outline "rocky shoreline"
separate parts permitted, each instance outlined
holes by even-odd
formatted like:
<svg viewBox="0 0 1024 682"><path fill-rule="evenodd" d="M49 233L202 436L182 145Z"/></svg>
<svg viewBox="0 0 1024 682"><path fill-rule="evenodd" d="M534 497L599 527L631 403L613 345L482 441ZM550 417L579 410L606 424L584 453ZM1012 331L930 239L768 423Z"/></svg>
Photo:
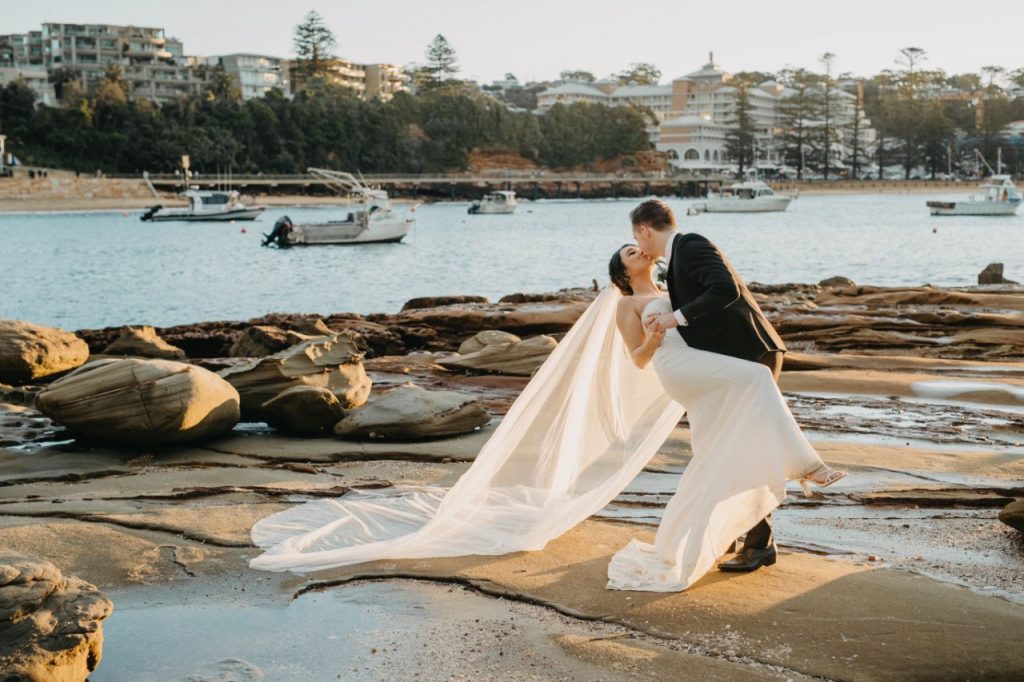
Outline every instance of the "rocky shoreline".
<svg viewBox="0 0 1024 682"><path fill-rule="evenodd" d="M0 364L0 547L43 560L96 586L115 602L104 652L114 672L145 664L145 645L136 633L158 623L160 610L140 603L189 605L198 593L209 603L251 609L274 603L281 613L318 591L369 596L380 579L442 611L456 588L501 599L499 613L515 614L554 670L595 679L657 679L673 669L709 679L975 677L1011 678L1024 673L1024 538L1020 506L1024 488L1024 286L880 288L834 278L818 284L750 285L790 348L780 384L798 420L827 462L850 469L850 478L810 499L791 496L776 516L784 553L774 568L737 578L713 572L685 594L657 595L606 592L602 580L609 556L630 538L649 534L691 456L685 419L645 471L601 513L541 551L498 557L369 564L302 577L255 572L246 565L255 552L247 533L255 520L303 499L338 496L353 488L451 484L466 468L536 368L596 294L591 288L506 297L497 302L460 297L411 300L400 312L379 314L278 314L247 321L206 322L165 328L109 328L46 336L51 348L20 369ZM415 638L344 630L363 643L340 678L393 675L416 659L421 679L544 677L506 636L513 623L487 606L479 632L435 630L465 667L424 661ZM131 440L157 428L154 417L127 435L89 432L80 420L105 413L72 414L58 406L107 399L114 383L142 402L118 399L117 410L164 405L145 392L157 384L206 406L220 426L207 432L208 421L159 423L176 441ZM178 675L220 680L235 650L223 650L220 660L180 660ZM30 332L0 330L0 350ZM426 615L419 627L440 628L446 618ZM268 659L246 664L269 675L276 670ZM161 372L154 385L139 377L141 369ZM134 604L130 614L118 615L121 602ZM408 578L440 589L410 587Z"/></svg>

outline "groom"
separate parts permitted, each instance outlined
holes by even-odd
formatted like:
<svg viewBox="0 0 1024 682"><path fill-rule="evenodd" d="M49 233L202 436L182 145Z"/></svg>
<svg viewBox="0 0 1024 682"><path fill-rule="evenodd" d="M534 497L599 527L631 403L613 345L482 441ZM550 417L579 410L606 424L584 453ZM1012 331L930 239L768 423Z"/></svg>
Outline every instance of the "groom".
<svg viewBox="0 0 1024 682"><path fill-rule="evenodd" d="M679 234L672 210L664 201L653 199L642 203L631 212L632 230L639 247L648 256L654 259L664 258L667 263L667 286L673 312L656 316L649 322L652 329L659 332L675 327L690 347L761 363L769 367L777 381L781 371L785 346L730 263L714 244L696 233ZM752 571L775 562L777 554L769 515L746 534L743 549L733 558L718 565L722 571Z"/></svg>

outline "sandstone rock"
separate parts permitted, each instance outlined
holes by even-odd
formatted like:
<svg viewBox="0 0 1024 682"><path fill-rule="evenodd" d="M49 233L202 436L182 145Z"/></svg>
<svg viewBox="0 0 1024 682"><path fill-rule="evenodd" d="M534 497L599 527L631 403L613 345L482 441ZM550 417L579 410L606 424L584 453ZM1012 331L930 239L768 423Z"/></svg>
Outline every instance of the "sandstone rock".
<svg viewBox="0 0 1024 682"><path fill-rule="evenodd" d="M598 295L599 289L591 288L575 288L563 289L557 292L537 293L515 293L504 296L498 301L502 304L514 304L557 301L568 301L572 300L590 302Z"/></svg>
<svg viewBox="0 0 1024 682"><path fill-rule="evenodd" d="M305 436L322 436L330 434L333 428L344 416L344 411L338 398L327 388L302 385L286 389L260 407L268 424L279 430Z"/></svg>
<svg viewBox="0 0 1024 682"><path fill-rule="evenodd" d="M393 389L375 398L363 408L349 412L334 428L334 433L342 437L355 439L364 438L406 441L447 437L470 432L488 423L491 417L475 397L455 391L429 391L413 384L407 384Z"/></svg>
<svg viewBox="0 0 1024 682"><path fill-rule="evenodd" d="M401 326L403 335L409 335L414 329L425 327L435 336L456 335L463 340L467 333L498 329L522 336L541 334L562 333L568 331L589 305L590 301L581 298L572 298L547 301L507 304L478 304L407 311L386 320L389 325ZM457 347L460 342L456 341L446 348L421 345L416 347L431 350L444 350Z"/></svg>
<svg viewBox="0 0 1024 682"><path fill-rule="evenodd" d="M310 386L326 388L337 397L343 410L365 404L371 388L371 382L362 365L363 354L358 349L358 336L351 332L340 332L327 337L311 338L275 354L221 371L219 374L234 386L240 394L243 419L264 420L262 406L283 391L296 386Z"/></svg>
<svg viewBox="0 0 1024 682"><path fill-rule="evenodd" d="M287 331L277 327L266 325L256 325L245 329L231 347L229 353L233 357L264 357L284 350L305 340L310 337L294 332Z"/></svg>
<svg viewBox="0 0 1024 682"><path fill-rule="evenodd" d="M369 321L359 316L333 316L326 322L333 331L351 331L357 334L361 342L367 349L369 356L378 356L400 354L406 352L406 345L400 333L402 330L399 326L394 329L378 322Z"/></svg>
<svg viewBox="0 0 1024 682"><path fill-rule="evenodd" d="M847 288L856 286L855 282L848 278L840 276L834 276L821 280L818 284L818 286L829 289L840 288Z"/></svg>
<svg viewBox="0 0 1024 682"><path fill-rule="evenodd" d="M61 329L43 326L21 321L0 319L0 382L21 384L27 383L78 367L87 360L89 353L88 345L75 335Z"/></svg>
<svg viewBox="0 0 1024 682"><path fill-rule="evenodd" d="M230 430L239 420L239 394L230 384L214 373L193 365L170 361L127 358L99 360L87 364L43 389L37 396L36 405L43 414L83 438L119 445L138 445L157 446L194 442L219 435Z"/></svg>
<svg viewBox="0 0 1024 682"><path fill-rule="evenodd" d="M311 337L316 336L329 336L336 332L328 327L323 318L302 318L295 321L288 329L291 331Z"/></svg>
<svg viewBox="0 0 1024 682"><path fill-rule="evenodd" d="M516 376L530 376L546 359L558 344L549 336L542 335L521 341L515 341L484 346L480 350L447 358L439 358L437 363L446 368L513 375Z"/></svg>
<svg viewBox="0 0 1024 682"><path fill-rule="evenodd" d="M1024 533L1024 498L1011 503L1001 510L998 516L999 520L1008 525Z"/></svg>
<svg viewBox="0 0 1024 682"><path fill-rule="evenodd" d="M3 551L0 555L0 672L5 680L40 682L82 682L98 667L102 656L102 622L112 612L112 604L93 585L75 577L66 577L50 562Z"/></svg>
<svg viewBox="0 0 1024 682"><path fill-rule="evenodd" d="M1017 283L1004 277L1004 263L991 263L978 274L977 281L979 285L1000 284L1015 284Z"/></svg>
<svg viewBox="0 0 1024 682"><path fill-rule="evenodd" d="M174 360L186 360L185 351L168 343L158 335L152 326L133 327L129 326L123 329L119 337L103 350L103 354L112 355L124 355L148 358Z"/></svg>
<svg viewBox="0 0 1024 682"><path fill-rule="evenodd" d="M486 347L495 346L503 346L507 347L521 341L518 336L498 330L486 330L478 333L461 344L458 350L458 354L464 355L476 352L482 350Z"/></svg>
<svg viewBox="0 0 1024 682"><path fill-rule="evenodd" d="M488 303L487 297L467 295L457 295L455 296L446 296L422 297L411 299L404 304L402 308L402 312L409 310L429 308L468 303Z"/></svg>

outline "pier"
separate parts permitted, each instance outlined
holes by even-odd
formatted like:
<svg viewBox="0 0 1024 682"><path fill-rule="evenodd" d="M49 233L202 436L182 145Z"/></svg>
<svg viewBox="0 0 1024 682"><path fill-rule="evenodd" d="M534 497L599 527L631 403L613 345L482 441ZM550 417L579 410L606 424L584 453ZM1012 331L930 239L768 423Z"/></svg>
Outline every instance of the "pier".
<svg viewBox="0 0 1024 682"><path fill-rule="evenodd" d="M368 174L359 176L365 184L386 189L392 196L429 199L477 199L495 189L510 189L526 199L548 199L642 197L652 195L690 197L704 196L709 189L714 189L731 180L724 176L671 176L657 173L629 174L549 173L535 172L466 173L458 174ZM332 194L328 181L311 175L271 175L267 174L218 176L198 174L189 178L189 184L204 188L231 187L241 192L256 194ZM181 190L183 177L173 174L145 174L144 178L155 190L168 191Z"/></svg>

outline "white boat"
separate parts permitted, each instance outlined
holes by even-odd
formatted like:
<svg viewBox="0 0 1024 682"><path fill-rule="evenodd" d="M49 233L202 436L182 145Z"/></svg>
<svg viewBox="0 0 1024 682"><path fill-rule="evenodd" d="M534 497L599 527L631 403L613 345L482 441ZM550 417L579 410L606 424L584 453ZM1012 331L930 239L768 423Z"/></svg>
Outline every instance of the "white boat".
<svg viewBox="0 0 1024 682"><path fill-rule="evenodd" d="M690 208L691 213L778 212L785 211L795 196L776 194L772 188L759 179L731 184L723 188L718 192L711 192L705 201L695 203Z"/></svg>
<svg viewBox="0 0 1024 682"><path fill-rule="evenodd" d="M972 195L966 200L944 201L937 200L926 202L932 216L952 216L957 215L980 216L1004 216L1015 215L1024 198L1009 175L994 175L979 186L983 193L980 198Z"/></svg>
<svg viewBox="0 0 1024 682"><path fill-rule="evenodd" d="M180 194L188 201L188 207L179 209L165 208L161 205L153 206L143 214L140 219L147 222L176 221L221 221L254 220L266 209L262 206L247 204L242 201L237 191L200 190L195 186Z"/></svg>
<svg viewBox="0 0 1024 682"><path fill-rule="evenodd" d="M359 207L349 212L344 220L295 224L286 216L279 219L270 234L265 236L263 246L275 245L281 248L303 245L341 245L400 242L415 225L414 206L402 215L392 208L387 191L365 187L350 173L310 168L311 173L325 179L329 186L355 196Z"/></svg>
<svg viewBox="0 0 1024 682"><path fill-rule="evenodd" d="M468 214L512 214L518 205L515 192L513 191L497 191L486 194L480 201L474 201L469 207Z"/></svg>

